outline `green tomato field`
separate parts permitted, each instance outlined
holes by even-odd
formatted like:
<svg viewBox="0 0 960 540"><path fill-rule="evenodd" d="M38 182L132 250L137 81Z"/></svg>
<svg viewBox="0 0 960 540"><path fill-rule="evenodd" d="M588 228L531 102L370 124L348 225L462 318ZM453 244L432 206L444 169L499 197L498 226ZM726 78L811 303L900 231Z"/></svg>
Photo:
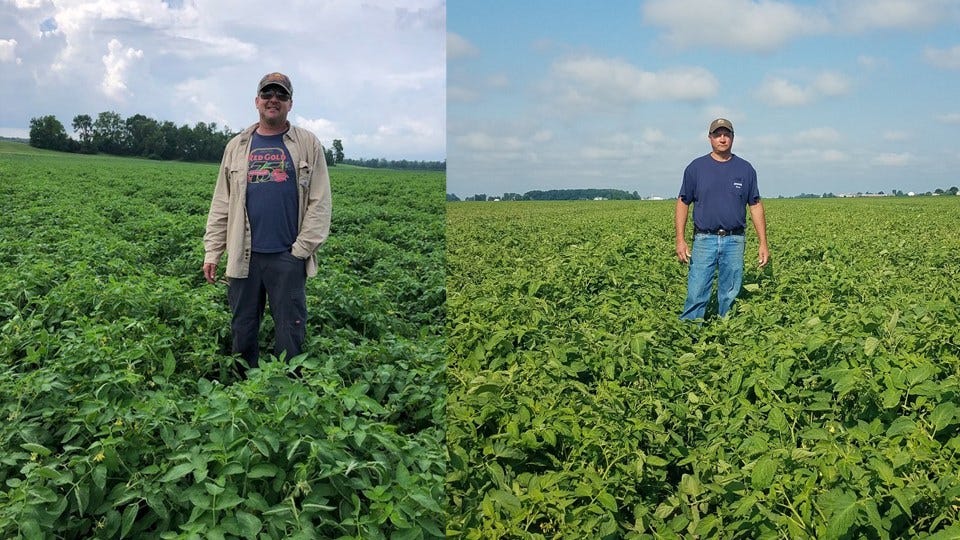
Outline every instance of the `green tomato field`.
<svg viewBox="0 0 960 540"><path fill-rule="evenodd" d="M218 166L42 152L16 143L0 143L0 406L0 538L44 539L51 538L356 538L434 538L444 535L444 440L444 174L332 167L333 219L329 241L319 250L319 275L306 283L309 315L305 354L292 359L261 358L261 368L242 381L233 374L225 284L208 285L202 277L202 237ZM262 352L272 348L272 323L268 316L261 334Z"/></svg>
<svg viewBox="0 0 960 540"><path fill-rule="evenodd" d="M758 269L756 234L748 225L744 287L731 315L697 324L678 321L686 290L686 267L675 259L672 201L448 203L446 233L447 338L447 535L462 538L786 538L960 538L960 197L766 200L771 264Z"/></svg>

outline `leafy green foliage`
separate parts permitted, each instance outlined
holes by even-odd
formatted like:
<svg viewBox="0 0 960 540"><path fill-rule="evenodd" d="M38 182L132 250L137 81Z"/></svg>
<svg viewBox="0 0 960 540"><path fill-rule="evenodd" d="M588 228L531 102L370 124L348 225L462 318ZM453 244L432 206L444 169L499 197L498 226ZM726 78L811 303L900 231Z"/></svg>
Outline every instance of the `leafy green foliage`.
<svg viewBox="0 0 960 540"><path fill-rule="evenodd" d="M713 319L700 326L679 321L686 285L686 268L674 258L673 202L624 202L447 204L448 371L447 472L448 535L466 538L846 538L957 537L960 533L960 302L960 240L953 230L960 213L957 200L944 199L774 200L766 203L774 268L755 268L756 236L748 236L745 284L731 318Z"/></svg>
<svg viewBox="0 0 960 540"><path fill-rule="evenodd" d="M291 359L264 359L245 381L234 378L229 350L229 315L224 284L208 285L201 276L202 234L217 166L56 154L0 152L0 339L0 533L3 538L427 538L443 535L443 280L443 174L337 168L333 171L334 215L330 240L320 251L320 275L308 281L308 340L305 354ZM264 352L272 346L269 317L261 337Z"/></svg>

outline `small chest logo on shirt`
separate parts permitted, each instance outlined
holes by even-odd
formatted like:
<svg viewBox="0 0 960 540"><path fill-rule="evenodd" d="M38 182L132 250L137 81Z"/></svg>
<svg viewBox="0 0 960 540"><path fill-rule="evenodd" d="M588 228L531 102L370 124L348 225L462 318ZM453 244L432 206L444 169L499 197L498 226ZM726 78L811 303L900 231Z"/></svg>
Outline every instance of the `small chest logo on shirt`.
<svg viewBox="0 0 960 540"><path fill-rule="evenodd" d="M739 179L732 181L732 186L738 190L742 189L743 185L742 181L739 181Z"/></svg>
<svg viewBox="0 0 960 540"><path fill-rule="evenodd" d="M252 150L248 158L248 183L285 182L289 176L286 170L287 157L284 148L267 147Z"/></svg>

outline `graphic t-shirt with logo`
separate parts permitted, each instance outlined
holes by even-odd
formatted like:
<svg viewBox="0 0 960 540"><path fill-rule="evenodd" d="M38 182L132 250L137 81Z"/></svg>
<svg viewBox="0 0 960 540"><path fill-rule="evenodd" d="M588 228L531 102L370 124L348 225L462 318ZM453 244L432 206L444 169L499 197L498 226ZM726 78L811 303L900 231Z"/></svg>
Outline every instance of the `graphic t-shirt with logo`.
<svg viewBox="0 0 960 540"><path fill-rule="evenodd" d="M247 213L251 228L252 242L252 251L262 253L277 253L290 250L298 233L298 224L299 204L296 174L291 156L283 141L284 134L268 136L261 135L254 131L248 162L248 170L246 200Z"/></svg>

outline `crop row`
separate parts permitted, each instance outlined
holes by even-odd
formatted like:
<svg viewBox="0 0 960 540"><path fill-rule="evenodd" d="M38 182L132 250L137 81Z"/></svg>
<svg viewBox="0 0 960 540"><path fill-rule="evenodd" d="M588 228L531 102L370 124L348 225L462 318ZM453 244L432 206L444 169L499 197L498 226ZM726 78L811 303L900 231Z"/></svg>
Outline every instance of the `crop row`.
<svg viewBox="0 0 960 540"><path fill-rule="evenodd" d="M538 538L843 538L956 537L960 532L960 326L957 254L960 244L950 224L960 216L960 207L951 200L767 201L772 265L762 271L754 267L755 237L748 237L746 283L732 315L697 325L678 321L685 291L685 269L674 257L671 203L624 202L450 204L447 217L448 359L447 473L448 535L469 538L511 537Z"/></svg>
<svg viewBox="0 0 960 540"><path fill-rule="evenodd" d="M217 167L88 156L24 155L0 152L0 300L0 514L0 536L12 538L422 538L442 535L443 451L443 174L333 168L334 211L330 241L321 249L319 276L308 281L308 338L304 356L266 363L242 381L233 375L225 285L207 286L201 274L203 228ZM263 350L269 350L272 321L267 318L262 334Z"/></svg>

